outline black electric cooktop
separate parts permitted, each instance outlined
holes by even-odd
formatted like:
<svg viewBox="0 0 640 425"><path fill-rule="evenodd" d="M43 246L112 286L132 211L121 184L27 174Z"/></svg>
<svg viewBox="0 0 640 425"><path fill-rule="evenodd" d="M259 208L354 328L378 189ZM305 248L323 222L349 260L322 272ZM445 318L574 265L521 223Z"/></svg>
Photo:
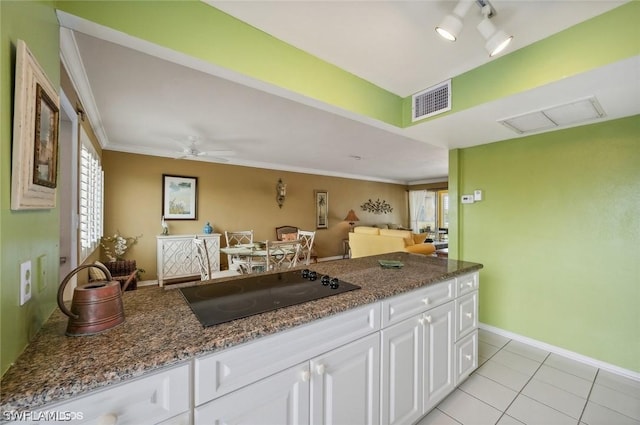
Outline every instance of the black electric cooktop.
<svg viewBox="0 0 640 425"><path fill-rule="evenodd" d="M242 279L183 288L179 289L183 296L202 325L206 327L254 315L326 297L354 290L361 287L306 269L273 274L260 274Z"/></svg>

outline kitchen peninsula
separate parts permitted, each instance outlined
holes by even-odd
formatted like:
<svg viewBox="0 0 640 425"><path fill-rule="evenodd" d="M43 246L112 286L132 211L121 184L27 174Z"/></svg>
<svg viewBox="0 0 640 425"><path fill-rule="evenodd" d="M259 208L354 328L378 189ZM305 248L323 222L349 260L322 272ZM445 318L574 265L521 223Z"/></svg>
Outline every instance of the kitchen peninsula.
<svg viewBox="0 0 640 425"><path fill-rule="evenodd" d="M291 406L292 396L298 401L293 412L268 412L288 417L293 413L304 422L330 422L329 417L354 414L336 404L330 412L327 402L314 403L313 398L328 394L327 385L337 395L349 397L355 389L338 387L349 382L366 393L359 419L366 423L406 423L418 418L454 389L477 365L477 304L479 264L401 252L314 264L310 269L362 287L360 289L204 328L177 289L147 288L124 293L125 323L99 335L79 337L65 337L66 316L56 310L29 346L2 378L0 400L1 420L8 420L7 412L30 411L81 411L85 420L111 415L125 423L209 423L223 413L231 417L267 414L251 403L272 403L264 397L274 397L273 405ZM398 269L382 269L378 260L400 261L404 266ZM403 382L407 366L414 369L415 382ZM405 393L391 394L389 383L408 388ZM354 382L354 377L364 374L367 382ZM431 347L429 341L443 341ZM401 361L393 364L394 355Z"/></svg>

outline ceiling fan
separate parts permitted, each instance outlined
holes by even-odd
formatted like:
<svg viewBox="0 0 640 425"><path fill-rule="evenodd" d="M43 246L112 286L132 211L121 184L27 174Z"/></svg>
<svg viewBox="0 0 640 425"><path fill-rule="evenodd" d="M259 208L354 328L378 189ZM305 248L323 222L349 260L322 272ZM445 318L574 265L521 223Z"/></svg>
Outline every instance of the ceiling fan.
<svg viewBox="0 0 640 425"><path fill-rule="evenodd" d="M228 160L224 157L233 156L237 153L231 150L211 150L205 151L198 149L197 145L200 143L200 138L193 136L188 136L188 145L178 142L181 146L180 156L174 158L178 159L199 158L206 157L218 162L228 162Z"/></svg>

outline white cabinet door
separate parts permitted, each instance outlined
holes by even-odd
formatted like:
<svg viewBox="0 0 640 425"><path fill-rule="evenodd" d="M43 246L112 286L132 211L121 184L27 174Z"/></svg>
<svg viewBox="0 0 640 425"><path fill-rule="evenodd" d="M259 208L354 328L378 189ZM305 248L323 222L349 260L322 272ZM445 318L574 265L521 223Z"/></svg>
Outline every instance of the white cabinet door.
<svg viewBox="0 0 640 425"><path fill-rule="evenodd" d="M308 362L301 365L295 366L205 404L195 409L194 425L232 425L236 424L287 425L303 425L309 423L309 379Z"/></svg>
<svg viewBox="0 0 640 425"><path fill-rule="evenodd" d="M200 275L199 265L196 259L193 239L196 235L172 235L170 236L157 236L157 264L158 282L161 287L165 280L195 276L196 277ZM218 271L220 266L219 256L220 242L220 234L209 234L207 235L197 235L201 239L205 239L206 241L210 265L212 271Z"/></svg>
<svg viewBox="0 0 640 425"><path fill-rule="evenodd" d="M311 423L319 425L330 424L352 424L371 425L379 423L380 353L380 343L378 334L373 334L317 357L310 362L311 378Z"/></svg>
<svg viewBox="0 0 640 425"><path fill-rule="evenodd" d="M455 350L455 366L456 386L461 384L478 366L478 332L477 329L456 343Z"/></svg>
<svg viewBox="0 0 640 425"><path fill-rule="evenodd" d="M418 315L392 326L382 330L381 335L382 352L381 356L382 374L381 397L381 424L403 424L412 423L422 415L423 371L423 338L424 332Z"/></svg>
<svg viewBox="0 0 640 425"><path fill-rule="evenodd" d="M422 315L425 333L424 338L425 349L424 364L424 403L423 412L427 412L454 389L454 334L454 302L449 303L428 311Z"/></svg>
<svg viewBox="0 0 640 425"><path fill-rule="evenodd" d="M97 391L86 396L77 398L71 401L49 407L34 415L40 419L31 423L35 424L50 423L65 423L98 425L105 423L115 423L125 425L132 425L157 424L180 414L187 415L190 408L189 364L183 365L159 372L102 390ZM73 420L63 420L59 422L45 419L49 413L66 412L73 415Z"/></svg>

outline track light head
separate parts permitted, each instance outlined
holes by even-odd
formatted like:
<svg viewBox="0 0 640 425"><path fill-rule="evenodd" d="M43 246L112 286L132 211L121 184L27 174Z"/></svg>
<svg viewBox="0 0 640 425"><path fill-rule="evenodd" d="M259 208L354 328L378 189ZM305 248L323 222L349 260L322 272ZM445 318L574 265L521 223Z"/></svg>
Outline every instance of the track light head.
<svg viewBox="0 0 640 425"><path fill-rule="evenodd" d="M449 41L456 41L457 38L463 26L462 20L475 0L460 0L452 14L447 15L435 29L438 34Z"/></svg>
<svg viewBox="0 0 640 425"><path fill-rule="evenodd" d="M506 48L513 38L513 36L510 36L502 30L498 30L490 20L490 15L491 9L486 6L482 9L484 17L483 19L477 27L478 30L486 41L485 48L491 57L495 56Z"/></svg>

